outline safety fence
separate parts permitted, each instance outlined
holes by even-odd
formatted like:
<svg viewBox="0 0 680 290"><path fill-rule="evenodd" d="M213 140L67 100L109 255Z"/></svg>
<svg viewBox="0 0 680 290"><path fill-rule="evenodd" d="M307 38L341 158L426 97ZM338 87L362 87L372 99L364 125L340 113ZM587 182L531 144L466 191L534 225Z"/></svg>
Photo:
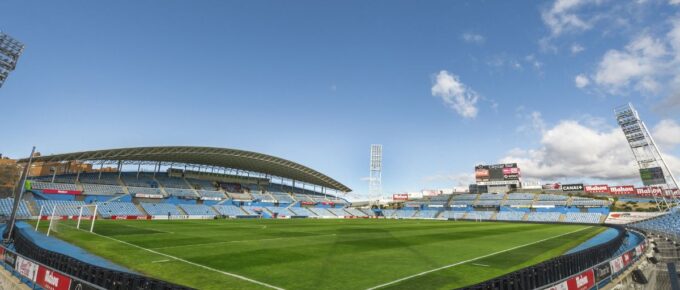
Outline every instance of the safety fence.
<svg viewBox="0 0 680 290"><path fill-rule="evenodd" d="M104 289L121 290L125 289L172 290L177 290L192 289L187 287L174 284L164 281L134 273L119 271L98 266L76 259L67 255L51 251L43 248L37 245L23 234L21 230L14 231L14 245L17 252L35 264L39 263L51 269L56 269L59 273L63 273L67 276L89 284L87 285L96 285L100 287L91 289ZM26 269L19 273L32 273ZM53 288L56 289L70 289L68 288ZM33 276L28 277L37 277L34 273ZM88 288L77 288L80 289L90 289ZM27 268L22 266L21 269Z"/></svg>
<svg viewBox="0 0 680 290"><path fill-rule="evenodd" d="M593 267L610 260L621 246L627 234L625 229L619 226L608 226L619 230L616 237L604 243L576 252L556 257L545 261L478 284L461 288L468 290L515 290L552 288L548 287L555 284L568 283L564 285L575 283L565 280L583 273L586 275L594 274ZM567 287L554 289L590 289L590 287L578 288ZM583 283L579 280L577 284Z"/></svg>
<svg viewBox="0 0 680 290"><path fill-rule="evenodd" d="M18 253L3 246L0 246L0 262L5 270L9 271L21 281L33 289L73 290L93 290L106 289L55 269Z"/></svg>

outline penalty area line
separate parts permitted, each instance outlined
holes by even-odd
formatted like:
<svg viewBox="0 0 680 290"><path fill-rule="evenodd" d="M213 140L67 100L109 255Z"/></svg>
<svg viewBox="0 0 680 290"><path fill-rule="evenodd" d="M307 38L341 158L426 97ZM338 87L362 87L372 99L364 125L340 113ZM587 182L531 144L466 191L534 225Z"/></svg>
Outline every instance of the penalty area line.
<svg viewBox="0 0 680 290"><path fill-rule="evenodd" d="M589 226L584 228L565 233L540 240L506 249L481 256L463 261L433 269L412 275L405 277L389 282L376 286L368 288L367 290L372 290L384 287L427 274L471 262L499 254L517 249L529 246L549 240L557 238L585 230L590 228L593 226Z"/></svg>
<svg viewBox="0 0 680 290"><path fill-rule="evenodd" d="M146 248L127 242L93 232L90 234L92 234L115 241L124 244L143 250L149 252L182 262L198 267L215 272L228 276L236 278L256 284L270 288L280 290L284 290L286 289L275 286L243 276L236 274L220 270L196 263L180 258L167 254L156 251Z"/></svg>

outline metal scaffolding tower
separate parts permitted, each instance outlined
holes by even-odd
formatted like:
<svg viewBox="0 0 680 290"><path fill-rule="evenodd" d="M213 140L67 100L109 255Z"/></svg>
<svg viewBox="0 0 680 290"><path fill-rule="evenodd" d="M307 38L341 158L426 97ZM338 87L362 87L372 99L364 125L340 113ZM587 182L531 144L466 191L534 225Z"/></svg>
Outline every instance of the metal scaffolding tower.
<svg viewBox="0 0 680 290"><path fill-rule="evenodd" d="M678 204L677 200L673 193L674 190L678 189L678 183L663 158L657 146L647 128L645 124L640 118L638 113L630 103L614 109L618 122L629 144L638 165L642 181L645 186L661 188L662 194L659 196L653 194L654 199L657 203L657 207L661 210L668 210L674 205Z"/></svg>
<svg viewBox="0 0 680 290"><path fill-rule="evenodd" d="M369 192L370 198L375 198L377 201L382 195L382 145L378 144L372 144L370 154L370 167L369 188Z"/></svg>

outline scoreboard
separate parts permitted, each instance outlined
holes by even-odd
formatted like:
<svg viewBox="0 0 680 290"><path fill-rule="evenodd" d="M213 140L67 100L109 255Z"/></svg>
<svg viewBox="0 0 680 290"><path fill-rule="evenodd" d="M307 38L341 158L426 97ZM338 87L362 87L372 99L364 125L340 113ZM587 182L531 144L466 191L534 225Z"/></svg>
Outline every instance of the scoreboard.
<svg viewBox="0 0 680 290"><path fill-rule="evenodd" d="M518 181L521 175L520 169L518 168L516 163L505 163L507 164L484 165L477 165L475 168L475 180L478 182L509 181Z"/></svg>

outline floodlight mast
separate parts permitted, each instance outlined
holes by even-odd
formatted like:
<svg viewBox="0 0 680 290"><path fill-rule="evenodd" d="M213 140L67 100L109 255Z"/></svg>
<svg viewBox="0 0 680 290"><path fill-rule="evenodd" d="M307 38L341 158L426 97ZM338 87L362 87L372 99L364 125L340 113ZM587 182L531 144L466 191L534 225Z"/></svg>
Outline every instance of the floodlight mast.
<svg viewBox="0 0 680 290"><path fill-rule="evenodd" d="M369 187L369 191L370 199L375 199L378 203L382 195L382 145L378 144L372 144L370 154L370 164Z"/></svg>
<svg viewBox="0 0 680 290"><path fill-rule="evenodd" d="M658 186L661 190L660 198L651 190L652 195L660 210L670 210L673 204L678 205L678 201L674 191L678 190L678 184L675 177L663 158L652 136L649 132L645 124L640 118L638 113L630 103L616 108L614 111L618 122L628 142L638 166L644 186Z"/></svg>
<svg viewBox="0 0 680 290"><path fill-rule="evenodd" d="M0 31L0 88L2 87L10 72L15 69L19 58L23 52L24 48L24 44L18 41L6 34Z"/></svg>
<svg viewBox="0 0 680 290"><path fill-rule="evenodd" d="M26 164L22 174L19 181L19 184L15 186L14 199L13 207L11 213L9 222L5 229L3 233L3 239L5 243L9 243L12 239L12 235L15 225L16 221L16 217L25 188L27 178L30 173L30 169L34 154L35 154L35 146L33 146L28 162Z"/></svg>

